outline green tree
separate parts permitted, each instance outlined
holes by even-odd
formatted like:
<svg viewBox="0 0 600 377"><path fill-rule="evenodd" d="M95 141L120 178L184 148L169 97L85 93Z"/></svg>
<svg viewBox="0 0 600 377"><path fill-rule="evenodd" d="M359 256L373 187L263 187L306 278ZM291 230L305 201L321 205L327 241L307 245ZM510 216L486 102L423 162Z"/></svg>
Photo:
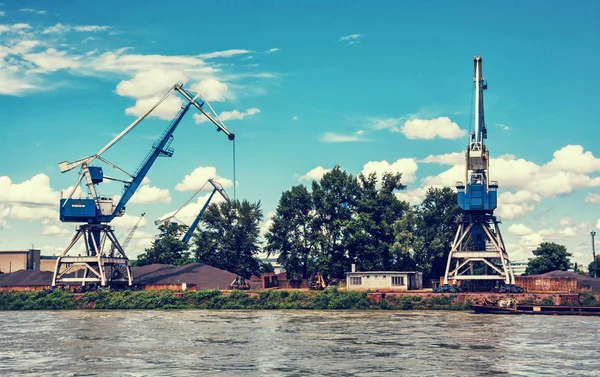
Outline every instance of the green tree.
<svg viewBox="0 0 600 377"><path fill-rule="evenodd" d="M400 267L403 263L398 261L398 257L406 258L406 254L400 254L397 248L396 229L395 224L403 218L408 208L408 204L399 200L394 193L407 187L401 183L401 174L384 173L380 182L378 182L376 173L366 176L360 173L358 180L360 186L355 211L349 220L345 222L346 232L346 237L343 244L348 251L350 261L356 263L364 270L390 270Z"/></svg>
<svg viewBox="0 0 600 377"><path fill-rule="evenodd" d="M350 260L355 260L354 250L348 251L344 241L349 232L354 231L346 226L356 211L360 195L360 186L357 178L344 171L337 165L333 170L324 174L320 182L312 181L312 195L315 208L315 214L312 225L314 229L319 229L315 232L316 242L316 248L317 270L326 276L341 278L346 270Z"/></svg>
<svg viewBox="0 0 600 377"><path fill-rule="evenodd" d="M530 275L541 274L552 271L557 270L567 271L571 265L570 261L571 253L568 253L566 247L552 242L543 242L532 252L536 257L529 261L528 265L525 272L525 275Z"/></svg>
<svg viewBox="0 0 600 377"><path fill-rule="evenodd" d="M180 240L180 236L187 231L188 227L184 225L170 224L163 224L159 226L160 235L158 239L152 242L152 247L145 249L144 253L140 254L137 259L136 266L140 266L152 264L162 264L183 265L191 262L189 257L188 246Z"/></svg>
<svg viewBox="0 0 600 377"><path fill-rule="evenodd" d="M600 277L600 258L596 258L596 260L591 262L590 263L588 266L588 275L591 277Z"/></svg>
<svg viewBox="0 0 600 377"><path fill-rule="evenodd" d="M426 195L422 203L415 207L416 224L415 229L415 238L413 242L415 263L418 270L423 272L425 278L437 278L444 275L448 257L458 226L455 221L460 212L458 205L456 192L450 187L432 188L427 190Z"/></svg>
<svg viewBox="0 0 600 377"><path fill-rule="evenodd" d="M201 221L201 225L194 235L194 254L197 262L205 263L211 266L232 272L249 279L252 274L260 274L261 264L257 256L260 251L260 243L259 239L260 229L260 224L263 218L260 202L251 203L244 199L242 202L238 201L215 203L210 205L205 212Z"/></svg>
<svg viewBox="0 0 600 377"><path fill-rule="evenodd" d="M314 254L316 237L312 227L314 207L311 195L304 185L298 185L283 193L281 197L275 214L272 219L273 223L265 237L267 241L266 249L268 256L278 254L278 261L285 270L288 278L307 278L315 271L314 260Z"/></svg>

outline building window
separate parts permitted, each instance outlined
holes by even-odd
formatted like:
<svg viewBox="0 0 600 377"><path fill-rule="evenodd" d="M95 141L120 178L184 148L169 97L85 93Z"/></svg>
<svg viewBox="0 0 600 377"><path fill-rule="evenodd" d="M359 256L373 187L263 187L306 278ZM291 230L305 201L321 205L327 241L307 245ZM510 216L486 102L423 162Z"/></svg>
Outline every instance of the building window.
<svg viewBox="0 0 600 377"><path fill-rule="evenodd" d="M404 284L404 277L402 276L393 276L392 279L392 285L395 286L403 286Z"/></svg>
<svg viewBox="0 0 600 377"><path fill-rule="evenodd" d="M350 281L351 285L362 285L362 278L360 277L350 277Z"/></svg>

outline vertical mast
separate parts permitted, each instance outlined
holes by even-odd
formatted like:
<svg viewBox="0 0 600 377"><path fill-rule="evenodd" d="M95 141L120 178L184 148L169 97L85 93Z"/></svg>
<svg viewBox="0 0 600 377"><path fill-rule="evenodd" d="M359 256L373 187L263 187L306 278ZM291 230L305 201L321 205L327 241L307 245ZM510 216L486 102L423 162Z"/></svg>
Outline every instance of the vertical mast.
<svg viewBox="0 0 600 377"><path fill-rule="evenodd" d="M475 129L475 138L474 142L481 142L480 133L480 117L479 113L480 109L480 93L481 87L480 89L481 69L481 56L477 57L474 57L474 65L475 75L474 79L475 83L475 121L474 125Z"/></svg>

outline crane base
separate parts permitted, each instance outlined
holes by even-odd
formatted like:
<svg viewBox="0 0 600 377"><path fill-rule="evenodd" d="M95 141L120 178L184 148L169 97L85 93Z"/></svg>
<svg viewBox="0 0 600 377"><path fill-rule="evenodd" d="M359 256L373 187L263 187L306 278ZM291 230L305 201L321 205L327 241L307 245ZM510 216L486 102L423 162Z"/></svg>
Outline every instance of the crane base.
<svg viewBox="0 0 600 377"><path fill-rule="evenodd" d="M444 285L453 284L460 284L459 281L480 281L491 280L502 281L506 284L515 284L514 275L502 236L499 227L499 222L494 215L471 215L467 214L459 218L457 232L448 258L444 281ZM452 267L454 261L454 269Z"/></svg>
<svg viewBox="0 0 600 377"><path fill-rule="evenodd" d="M98 285L103 287L110 286L131 286L133 282L129 261L123 249L119 243L111 227L105 224L85 224L78 227L77 232L66 249L57 259L51 287L59 285ZM85 255L74 256L73 247L82 239L85 246Z"/></svg>

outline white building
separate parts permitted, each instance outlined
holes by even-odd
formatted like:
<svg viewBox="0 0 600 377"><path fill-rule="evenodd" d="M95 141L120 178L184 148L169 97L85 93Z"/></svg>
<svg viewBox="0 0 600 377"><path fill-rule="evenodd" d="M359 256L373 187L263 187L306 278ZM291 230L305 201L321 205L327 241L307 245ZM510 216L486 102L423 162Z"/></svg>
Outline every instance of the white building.
<svg viewBox="0 0 600 377"><path fill-rule="evenodd" d="M511 265L514 275L515 276L519 276L524 274L526 270L529 261L534 258L526 258L528 259L524 259L511 261Z"/></svg>
<svg viewBox="0 0 600 377"><path fill-rule="evenodd" d="M350 272L346 273L346 285L348 290L374 290L379 289L402 290L416 290L422 288L422 272L416 272L384 271L362 271L360 272Z"/></svg>

